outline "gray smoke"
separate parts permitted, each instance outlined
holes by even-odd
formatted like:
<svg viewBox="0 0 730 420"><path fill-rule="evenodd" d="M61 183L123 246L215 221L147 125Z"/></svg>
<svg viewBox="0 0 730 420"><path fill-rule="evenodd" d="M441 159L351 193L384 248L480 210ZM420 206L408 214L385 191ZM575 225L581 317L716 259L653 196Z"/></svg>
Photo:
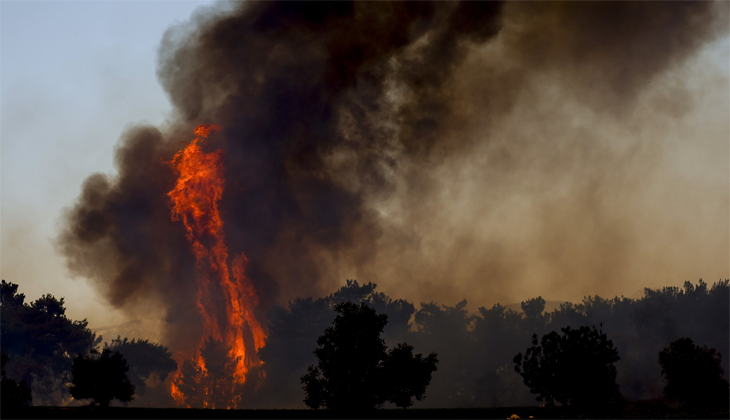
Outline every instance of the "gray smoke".
<svg viewBox="0 0 730 420"><path fill-rule="evenodd" d="M626 126L640 124L642 94L667 72L696 55L700 48L727 31L727 3L697 2L392 2L236 2L199 10L190 21L169 29L160 45L158 75L174 106L175 115L166 127L134 127L123 134L116 152L117 175L90 175L77 202L66 214L58 242L72 273L90 279L113 306L137 312L159 307L167 313L167 343L174 349L199 338L190 333L201 327L196 307L194 260L181 223L171 221L167 193L174 185L175 173L161 161L169 161L198 124L221 124L224 130L209 139L208 150L224 150L226 188L220 205L231 256L244 251L251 260L250 275L262 299L259 318L274 304L298 296L322 296L348 278L377 281L390 296L453 303L468 291L479 301L509 300L535 284L512 285L515 280L533 275L524 261L537 261L545 289L568 290L578 281L597 288L628 274L633 254L652 247L636 229L648 212L630 213L644 205L645 188L636 180L651 176L661 161L657 141L608 141L606 131L570 125L582 117ZM666 112L680 117L693 107L676 88L665 101ZM712 239L718 254L728 256L728 239ZM461 206L465 195L474 196L471 206Z"/></svg>

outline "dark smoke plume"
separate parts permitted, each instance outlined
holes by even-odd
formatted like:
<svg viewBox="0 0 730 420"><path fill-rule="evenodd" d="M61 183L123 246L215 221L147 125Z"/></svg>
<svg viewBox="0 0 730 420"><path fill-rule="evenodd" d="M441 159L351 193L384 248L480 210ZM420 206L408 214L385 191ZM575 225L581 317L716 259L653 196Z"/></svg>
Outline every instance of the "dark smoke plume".
<svg viewBox="0 0 730 420"><path fill-rule="evenodd" d="M322 295L334 289L347 274L393 277L393 283L422 275L424 290L449 294L448 269L472 277L485 272L496 280L490 291L500 298L500 283L520 275L518 265L496 239L485 244L466 238L435 259L426 249L425 232L434 231L429 218L437 216L444 179L441 175L477 146L491 144L491 132L543 76L592 112L620 117L630 114L639 95L657 75L687 58L726 29L727 3L695 2L569 2L565 3L489 2L242 2L201 9L188 22L169 29L160 45L158 75L174 106L175 116L165 128L135 127L125 132L116 151L117 176L92 175L87 179L77 203L67 212L58 243L72 273L89 278L113 306L132 310L151 304L166 311L168 346L183 346L197 324L194 260L181 223L171 221L167 192L172 189L176 176L166 162L190 139L197 124L220 124L224 129L210 138L207 150L224 150L226 188L220 205L231 256L245 252L251 261L250 275L262 299L261 311L295 296ZM510 145L495 143L487 157L489 168L484 185L510 185L516 178L537 176L523 170L527 156L544 155L545 166L533 165L538 169L563 168L571 158L607 162L588 171L578 167L573 175L589 179L574 188L572 211L599 221L594 236L604 235L600 244L592 244L596 260L575 262L606 270L608 277L622 274L613 268L630 250L635 237L630 227L617 230L597 196L617 180L595 176L618 159L603 160L605 150L585 142L574 157L550 152L549 146L517 135ZM560 224L573 217L552 215L539 228L535 248L545 253L558 252L539 241L566 239ZM396 223L386 207L396 201L403 221ZM428 260L439 262L446 271L429 272ZM554 259L569 263L562 254Z"/></svg>

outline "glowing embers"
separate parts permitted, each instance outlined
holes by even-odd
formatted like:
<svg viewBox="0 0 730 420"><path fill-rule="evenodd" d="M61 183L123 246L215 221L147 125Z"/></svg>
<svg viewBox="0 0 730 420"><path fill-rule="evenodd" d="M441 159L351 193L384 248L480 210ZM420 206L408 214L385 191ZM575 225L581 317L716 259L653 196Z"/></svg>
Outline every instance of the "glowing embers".
<svg viewBox="0 0 730 420"><path fill-rule="evenodd" d="M243 252L233 259L230 271L228 264L228 253L218 203L222 196L225 182L222 150L207 154L202 150L206 137L222 128L217 125L201 125L195 129L195 139L183 149L178 152L169 163L179 175L174 189L169 192L173 221L182 220L187 230L186 235L196 259L198 286L197 307L204 319L203 334L199 341L198 351L178 361L181 366L174 378L171 387L171 393L179 405L214 408L234 408L240 399L241 389L250 370L261 365L256 352L264 343L266 336L254 313L254 309L258 303L258 297L251 281L246 275L247 257Z"/></svg>

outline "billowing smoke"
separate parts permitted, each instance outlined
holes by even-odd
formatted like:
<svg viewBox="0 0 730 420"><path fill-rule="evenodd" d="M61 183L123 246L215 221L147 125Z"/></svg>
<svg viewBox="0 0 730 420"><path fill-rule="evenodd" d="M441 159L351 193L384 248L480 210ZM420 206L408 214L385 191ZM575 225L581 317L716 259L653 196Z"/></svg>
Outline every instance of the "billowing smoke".
<svg viewBox="0 0 730 420"><path fill-rule="evenodd" d="M197 124L220 124L224 129L208 139L207 150L224 150L225 188L220 205L230 255L246 254L250 261L248 273L261 299L259 319L271 305L295 297L327 294L348 277L377 282L392 296L452 303L463 297L508 302L530 289L568 291L579 281L599 290L577 293L614 293L605 284L636 281L629 273L647 273L651 267L637 270L633 258L660 253L639 227L656 218L649 194L666 187L656 180L667 149L651 133L625 139L626 132L645 130L643 118L658 113L680 118L693 108L693 97L666 75L727 30L727 2L693 2L459 2L239 2L200 9L189 21L169 29L160 45L158 75L174 106L174 116L165 127L135 126L124 133L116 151L116 176L90 175L77 202L68 212L58 242L72 273L90 279L114 307L165 312L168 345L175 348L198 340L202 326L196 307L195 261L181 223L171 220L168 194L177 176L165 163L192 138ZM727 187L692 196L720 203L707 218L722 237L704 235L690 243L703 243L712 255L700 262L721 260L727 270L728 240L728 209ZM687 223L689 207L684 207L662 225ZM665 83L664 95L650 100L653 85ZM727 158L727 143L717 153Z"/></svg>

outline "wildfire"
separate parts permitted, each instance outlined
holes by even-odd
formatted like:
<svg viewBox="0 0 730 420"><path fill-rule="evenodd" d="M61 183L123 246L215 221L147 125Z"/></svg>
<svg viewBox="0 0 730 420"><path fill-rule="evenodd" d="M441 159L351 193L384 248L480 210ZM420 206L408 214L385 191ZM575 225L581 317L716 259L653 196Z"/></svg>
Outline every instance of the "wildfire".
<svg viewBox="0 0 730 420"><path fill-rule="evenodd" d="M230 351L230 355L236 362L234 378L237 383L243 384L250 369L262 365L255 351L264 345L266 336L254 313L254 309L258 303L258 297L251 281L246 275L247 258L244 252L234 258L229 269L223 224L218 208L218 202L222 196L225 182L224 177L223 154L221 150L208 154L201 149L210 134L221 130L220 125L200 125L194 131L195 137L193 141L177 153L169 163L179 175L176 185L169 193L173 222L182 220L186 228L186 235L196 259L196 267L198 282L197 306L204 319L204 334L197 349L201 349L206 338L211 337L224 343ZM171 386L171 394L179 404L184 404L186 396L177 381L183 367L176 374ZM219 288L225 300L225 319L220 319L219 302L215 302L211 290ZM197 354L186 357L194 359L199 372L206 372L203 358ZM246 348L245 334L252 336L253 348ZM203 405L215 407L213 402L204 399ZM230 408L230 401L225 405Z"/></svg>

